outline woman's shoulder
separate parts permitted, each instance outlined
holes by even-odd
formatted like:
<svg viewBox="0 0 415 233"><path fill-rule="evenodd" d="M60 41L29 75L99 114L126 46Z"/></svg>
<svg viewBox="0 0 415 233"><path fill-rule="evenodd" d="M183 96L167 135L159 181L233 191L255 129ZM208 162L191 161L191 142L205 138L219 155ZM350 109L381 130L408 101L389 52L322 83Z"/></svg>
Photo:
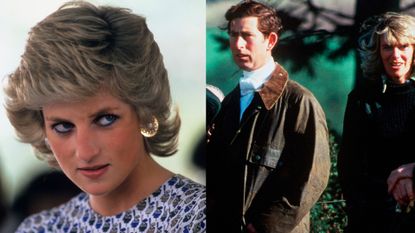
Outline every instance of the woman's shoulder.
<svg viewBox="0 0 415 233"><path fill-rule="evenodd" d="M161 187L158 199L159 200L164 203L165 208L170 210L168 219L169 219L171 229L177 232L204 232L206 229L206 191L205 186L181 175L175 175L170 179Z"/></svg>
<svg viewBox="0 0 415 233"><path fill-rule="evenodd" d="M377 80L368 79L364 79L358 84L356 84L349 94L349 98L354 99L368 99L375 98L381 94L383 90L383 85L381 81Z"/></svg>
<svg viewBox="0 0 415 233"><path fill-rule="evenodd" d="M164 196L169 195L169 201L176 199L182 203L180 204L184 204L192 202L204 203L206 199L206 191L205 186L188 178L178 174L176 174L171 178L164 184L160 188L159 192Z"/></svg>
<svg viewBox="0 0 415 233"><path fill-rule="evenodd" d="M184 191L191 190L199 192L205 192L205 186L186 177L179 174L177 174L172 177L172 178L168 180L167 184L172 187L176 188L176 189Z"/></svg>
<svg viewBox="0 0 415 233"><path fill-rule="evenodd" d="M81 193L71 199L67 202L59 206L46 210L40 212L29 216L30 217L25 218L16 231L16 233L33 232L54 232L58 229L62 227L63 223L67 223L69 218L76 216L78 212L79 214L82 206L88 206L87 201L88 196L84 193Z"/></svg>

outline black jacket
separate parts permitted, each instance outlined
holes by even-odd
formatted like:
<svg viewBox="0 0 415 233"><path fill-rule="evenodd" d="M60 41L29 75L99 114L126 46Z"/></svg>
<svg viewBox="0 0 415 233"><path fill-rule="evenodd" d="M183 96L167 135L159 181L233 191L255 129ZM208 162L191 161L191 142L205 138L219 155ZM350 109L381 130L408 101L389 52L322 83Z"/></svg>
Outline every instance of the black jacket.
<svg viewBox="0 0 415 233"><path fill-rule="evenodd" d="M394 222L398 217L395 212L396 202L387 191L387 179L391 171L404 164L415 162L414 152L410 148L414 142L415 134L415 83L411 81L403 85L385 85L379 80L377 81L366 81L355 89L349 94L344 121L343 137L338 158L338 169L341 186L346 200L350 232L393 232Z"/></svg>

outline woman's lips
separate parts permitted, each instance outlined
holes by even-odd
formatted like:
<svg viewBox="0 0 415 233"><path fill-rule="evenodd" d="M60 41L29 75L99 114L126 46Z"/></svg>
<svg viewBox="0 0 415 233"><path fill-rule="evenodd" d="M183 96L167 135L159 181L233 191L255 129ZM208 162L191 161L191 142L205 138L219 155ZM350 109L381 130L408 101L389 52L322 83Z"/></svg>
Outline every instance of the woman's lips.
<svg viewBox="0 0 415 233"><path fill-rule="evenodd" d="M390 63L390 66L391 68L396 70L401 68L403 64L404 63L398 62L392 62L394 63Z"/></svg>
<svg viewBox="0 0 415 233"><path fill-rule="evenodd" d="M101 165L86 167L78 168L77 170L83 175L91 179L97 179L99 178L106 173L109 168L109 164L103 164L105 165Z"/></svg>

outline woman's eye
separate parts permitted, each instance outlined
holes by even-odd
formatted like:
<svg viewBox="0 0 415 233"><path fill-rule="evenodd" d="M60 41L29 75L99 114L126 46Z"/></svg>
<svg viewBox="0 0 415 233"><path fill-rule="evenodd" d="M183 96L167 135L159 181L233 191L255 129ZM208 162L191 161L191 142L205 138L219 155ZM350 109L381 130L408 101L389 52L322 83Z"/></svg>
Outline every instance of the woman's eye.
<svg viewBox="0 0 415 233"><path fill-rule="evenodd" d="M391 50L392 48L393 47L389 45L385 45L381 47L385 50Z"/></svg>
<svg viewBox="0 0 415 233"><path fill-rule="evenodd" d="M62 123L57 123L52 126L52 129L61 134L64 134L70 132L73 128L73 124L66 122L60 122Z"/></svg>
<svg viewBox="0 0 415 233"><path fill-rule="evenodd" d="M114 123L119 117L115 115L111 114L107 114L100 116L96 119L96 123L101 126L108 126Z"/></svg>
<svg viewBox="0 0 415 233"><path fill-rule="evenodd" d="M400 46L401 50L403 50L409 48L409 44L405 44Z"/></svg>

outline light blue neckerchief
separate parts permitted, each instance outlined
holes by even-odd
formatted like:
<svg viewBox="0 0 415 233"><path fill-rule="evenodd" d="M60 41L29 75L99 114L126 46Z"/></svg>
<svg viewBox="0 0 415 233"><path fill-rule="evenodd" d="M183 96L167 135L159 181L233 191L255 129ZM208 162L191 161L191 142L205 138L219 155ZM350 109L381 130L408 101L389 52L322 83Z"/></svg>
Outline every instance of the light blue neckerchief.
<svg viewBox="0 0 415 233"><path fill-rule="evenodd" d="M240 120L241 120L244 112L249 105L253 101L254 93L261 88L264 83L269 79L277 64L275 63L273 58L271 57L264 66L256 70L252 71L243 71L243 75L239 81L241 98L240 99Z"/></svg>

